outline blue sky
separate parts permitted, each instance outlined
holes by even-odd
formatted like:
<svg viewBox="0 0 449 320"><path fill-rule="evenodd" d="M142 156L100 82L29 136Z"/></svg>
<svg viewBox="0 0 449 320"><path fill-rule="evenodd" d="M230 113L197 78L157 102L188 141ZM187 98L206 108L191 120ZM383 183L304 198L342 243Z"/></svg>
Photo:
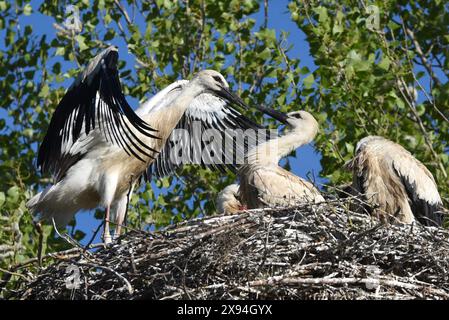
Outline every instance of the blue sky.
<svg viewBox="0 0 449 320"><path fill-rule="evenodd" d="M291 21L287 6L288 0L277 0L275 1L269 1L269 5L268 14L269 14L268 27L276 30L278 36L282 30L289 32L288 42L293 45L291 56L299 57L302 66L306 66L313 71L316 67L309 53L309 47L304 35L295 24ZM306 178L310 175L314 176L317 184L324 183L323 179L319 178L319 173L321 172L320 157L312 145L307 145L297 149L297 157L289 159L293 173ZM41 1L32 2L33 12L30 16L23 16L21 22L23 25L30 24L34 25L34 32L39 35L46 34L49 39L55 37L56 32L53 26L55 19L38 13L37 10ZM88 241L92 233L97 227L100 222L93 218L93 213L83 212L77 215L77 228L83 231L87 234L86 238L83 242ZM134 58L127 52L126 45L120 37L117 37L110 42L119 47L120 58L126 60L129 66L134 65ZM264 20L264 14L262 9L260 12L252 17L257 20L257 25L261 25ZM62 64L63 70L68 69L73 67L75 63L63 61L60 57L56 57ZM130 104L136 108L139 102L135 99L129 98ZM70 85L71 81L66 81L63 83L54 84L56 87L62 85L66 87ZM0 108L0 118L8 117L4 109ZM98 234L96 241L101 241ZM0 48L5 44L1 43Z"/></svg>

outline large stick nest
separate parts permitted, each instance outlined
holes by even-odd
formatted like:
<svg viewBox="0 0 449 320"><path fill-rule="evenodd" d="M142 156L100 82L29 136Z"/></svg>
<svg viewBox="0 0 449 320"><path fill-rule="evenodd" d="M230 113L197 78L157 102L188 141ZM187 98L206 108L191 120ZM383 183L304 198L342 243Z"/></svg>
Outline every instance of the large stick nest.
<svg viewBox="0 0 449 320"><path fill-rule="evenodd" d="M237 215L208 217L185 222L154 233L131 231L111 246L92 252L75 248L67 252L53 255L55 262L43 269L18 290L11 292L11 297L21 299L201 299L405 299L414 298L449 299L449 232L440 228L426 228L419 225L384 225L366 215L349 211L349 200L331 200L318 205L306 205L285 209L249 210ZM75 265L79 270L79 289L67 289L66 281Z"/></svg>

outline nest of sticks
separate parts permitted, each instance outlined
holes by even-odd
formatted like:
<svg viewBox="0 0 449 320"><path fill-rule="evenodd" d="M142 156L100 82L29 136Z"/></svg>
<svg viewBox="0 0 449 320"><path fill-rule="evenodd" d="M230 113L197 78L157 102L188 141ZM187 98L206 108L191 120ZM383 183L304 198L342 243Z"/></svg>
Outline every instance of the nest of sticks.
<svg viewBox="0 0 449 320"><path fill-rule="evenodd" d="M282 209L247 210L237 215L210 216L184 222L153 233L134 231L129 232L112 245L95 251L77 248L51 255L54 262L30 277L29 272L21 286L9 292L10 298L17 299L449 299L449 232L443 229L417 225L385 225L365 214L350 212L351 202L360 201L356 198L336 199L317 205L305 205Z"/></svg>

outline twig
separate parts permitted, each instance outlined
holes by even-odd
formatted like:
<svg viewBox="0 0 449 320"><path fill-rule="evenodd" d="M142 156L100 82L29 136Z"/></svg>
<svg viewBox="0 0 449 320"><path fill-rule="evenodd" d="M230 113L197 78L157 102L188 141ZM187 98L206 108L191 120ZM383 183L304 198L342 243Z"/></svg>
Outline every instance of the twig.
<svg viewBox="0 0 449 320"><path fill-rule="evenodd" d="M114 274L125 283L126 286L129 294L133 294L134 289L133 288L129 281L123 276L114 270L108 267L101 265L94 264L90 263L85 263L77 262L78 265L82 265L89 266L95 268L99 268L105 270Z"/></svg>
<svg viewBox="0 0 449 320"><path fill-rule="evenodd" d="M282 285L337 285L358 284L362 284L372 286L376 286L378 285L383 286L396 287L413 290L426 290L449 298L449 296L446 292L427 286L418 285L392 280L369 278L298 278L286 277L288 278L282 277L272 277L267 279L252 281L248 282L248 286L253 287L263 286Z"/></svg>
<svg viewBox="0 0 449 320"><path fill-rule="evenodd" d="M132 25L133 23L130 18L126 10L119 1L120 0L114 0L115 5L116 5L119 10L123 15L128 25Z"/></svg>

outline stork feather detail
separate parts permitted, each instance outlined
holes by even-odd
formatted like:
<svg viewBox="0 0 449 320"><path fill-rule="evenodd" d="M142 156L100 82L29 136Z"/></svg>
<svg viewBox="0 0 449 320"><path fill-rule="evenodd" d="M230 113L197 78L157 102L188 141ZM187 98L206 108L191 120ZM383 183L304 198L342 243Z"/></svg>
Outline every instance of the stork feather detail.
<svg viewBox="0 0 449 320"><path fill-rule="evenodd" d="M353 189L358 193L363 194L371 208L367 208L373 214L386 221L393 221L407 223L411 223L417 220L427 226L442 225L442 202L434 178L428 169L408 151L400 145L380 136L367 136L358 142L353 160L347 165L353 172Z"/></svg>

